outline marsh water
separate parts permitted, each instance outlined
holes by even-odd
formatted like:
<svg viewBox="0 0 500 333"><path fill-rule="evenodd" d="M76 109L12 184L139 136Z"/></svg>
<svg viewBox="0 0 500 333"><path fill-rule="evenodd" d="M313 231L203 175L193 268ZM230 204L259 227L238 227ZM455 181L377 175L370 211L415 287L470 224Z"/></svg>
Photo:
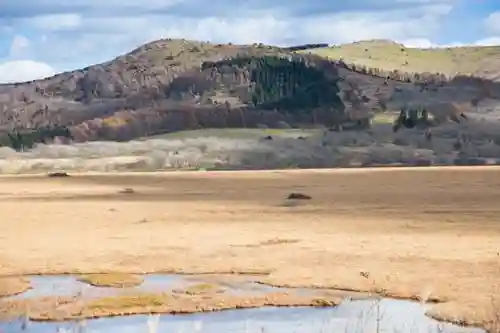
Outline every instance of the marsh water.
<svg viewBox="0 0 500 333"><path fill-rule="evenodd" d="M376 332L399 333L433 333L444 332L484 333L482 329L465 328L431 319L425 315L426 307L416 302L388 299L347 299L338 306L322 308L302 307L269 307L180 315L137 315L92 319L81 322L68 321L64 322L28 322L22 319L5 322L0 322L0 333L46 333L69 332L104 333L142 333L151 332L180 333L195 332L218 333L224 332L239 333L265 332L274 333L325 333L329 332L350 333L372 333ZM70 296L83 291L83 295L100 296L118 292L115 288L91 287L71 276L31 277L32 290L7 299L18 299L47 296ZM191 284L200 283L195 279L188 279L179 275L147 275L140 286L126 289L139 289L151 291L170 290ZM293 290L267 286L250 282L225 284L226 291L239 294L249 293L251 294ZM297 293L316 293L316 290L299 289Z"/></svg>
<svg viewBox="0 0 500 333"><path fill-rule="evenodd" d="M143 276L143 282L139 285L135 287L118 288L102 287L93 286L81 281L75 276L68 275L50 276L29 276L31 289L23 293L7 297L4 299L26 299L30 298L79 295L86 298L100 297L139 291L148 292L165 292L211 282L211 280L207 280L193 276L187 276L172 274L148 274ZM238 296L251 296L260 295L271 292L288 292L300 295L312 295L320 292L322 290L314 290L302 288L280 288L258 283L251 281L225 281L215 283L223 289L225 293Z"/></svg>

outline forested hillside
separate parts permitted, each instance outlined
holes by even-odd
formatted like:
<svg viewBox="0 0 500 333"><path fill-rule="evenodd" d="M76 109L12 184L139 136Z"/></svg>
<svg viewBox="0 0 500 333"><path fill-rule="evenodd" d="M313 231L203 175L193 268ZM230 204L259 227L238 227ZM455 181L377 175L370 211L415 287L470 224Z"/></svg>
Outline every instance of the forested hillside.
<svg viewBox="0 0 500 333"><path fill-rule="evenodd" d="M418 106L423 103L454 102L468 103L474 107L481 107L483 102L490 106L490 100L500 96L498 84L481 78L455 77L438 73L419 73L385 69L352 62L348 58L336 59L323 57L319 50L332 50L324 44L310 44L294 47L282 48L260 44L249 45L215 44L186 40L166 39L149 43L107 62L42 80L16 84L0 85L0 131L0 144L12 143L14 139L27 134L26 146L59 138L51 133L68 133L64 137L79 142L91 140L115 140L120 141L167 132L210 127L291 127L330 126L350 120L364 121L376 112L395 112L409 104ZM366 46L366 54L373 52Z"/></svg>
<svg viewBox="0 0 500 333"><path fill-rule="evenodd" d="M168 83L139 87L137 92L123 90L119 96L112 97L110 90L116 91L119 85L108 85L108 90L101 88L107 85L97 79L96 70L91 68L78 84L85 87L80 95L65 85L59 87L49 83L46 88L53 93L52 99L67 99L87 106L89 119L68 119L71 114L63 108L57 110L59 118L54 121L49 117L54 114L47 106L40 112L34 112L33 116L46 116L49 124L40 123L36 128L43 127L44 131L35 133L28 129L31 123L11 131L0 142L22 141L25 147L31 147L34 142L41 142L51 138L51 125L68 126L70 134L64 137L80 141L102 139L123 141L137 137L178 130L208 127L239 127L276 126L281 122L293 126L298 126L317 123L332 125L342 119L344 108L338 93L338 72L333 64L318 57L272 52L272 48L257 45L252 52L243 52L212 61L206 61L173 77ZM20 143L10 144L18 147Z"/></svg>
<svg viewBox="0 0 500 333"><path fill-rule="evenodd" d="M324 107L329 108L335 108L338 112L343 110L342 102L337 95L339 91L336 79L330 80L322 68L318 68L314 62L308 62L305 58L296 56L285 57L271 56L256 57L246 56L241 56L230 59L214 62L206 62L202 64L201 73L204 85L195 79L195 84L188 87L192 93L201 94L208 92L213 93L228 87L228 93L239 99L241 103L255 109L272 110L276 109L282 112L293 112L300 110L307 113L312 109ZM180 88L174 80L171 90L179 92Z"/></svg>

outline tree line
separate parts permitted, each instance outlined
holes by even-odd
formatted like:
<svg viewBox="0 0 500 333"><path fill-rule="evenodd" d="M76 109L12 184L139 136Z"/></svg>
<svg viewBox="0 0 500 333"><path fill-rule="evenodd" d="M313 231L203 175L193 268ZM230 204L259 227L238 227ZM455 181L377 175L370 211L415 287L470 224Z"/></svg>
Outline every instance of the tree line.
<svg viewBox="0 0 500 333"><path fill-rule="evenodd" d="M315 67L313 62L302 57L292 56L285 57L275 56L262 56L258 57L246 56L241 56L230 59L226 59L216 62L204 62L201 70L212 69L221 70L228 66L246 70L249 75L251 94L251 103L255 108L264 109L275 109L288 112L307 112L311 109L325 107L343 111L343 104L338 95L339 89L336 80L329 79L324 72Z"/></svg>
<svg viewBox="0 0 500 333"><path fill-rule="evenodd" d="M443 86L450 83L455 83L464 85L479 86L486 90L492 90L493 86L498 86L498 84L490 80L472 75L463 75L449 76L443 73L434 73L426 72L422 73L414 72L407 72L399 70L388 70L352 63L348 63L343 60L334 62L339 66L345 69L358 73L400 82L411 83L422 86L422 89L429 85L438 86Z"/></svg>
<svg viewBox="0 0 500 333"><path fill-rule="evenodd" d="M310 44L298 45L284 48L284 50L289 51L295 51L312 49L325 48L329 47L329 44L327 43L320 43L316 44Z"/></svg>
<svg viewBox="0 0 500 333"><path fill-rule="evenodd" d="M70 131L67 126L45 126L34 129L14 129L0 135L0 146L6 146L18 151L24 151L33 148L36 143L47 143L53 141L57 137L63 137L69 139L73 139Z"/></svg>

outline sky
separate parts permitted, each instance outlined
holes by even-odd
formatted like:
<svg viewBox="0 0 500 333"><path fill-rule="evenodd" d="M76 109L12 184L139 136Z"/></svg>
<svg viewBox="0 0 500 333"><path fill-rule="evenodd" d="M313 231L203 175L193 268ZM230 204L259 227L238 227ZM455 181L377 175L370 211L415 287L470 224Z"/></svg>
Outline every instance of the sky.
<svg viewBox="0 0 500 333"><path fill-rule="evenodd" d="M307 43L322 43L337 44L369 39L390 39L412 47L460 46L465 45L500 45L500 0L358 0L354 1L340 0L0 0L0 83L25 81L50 76L56 73L80 68L110 60L117 56L128 52L142 44L161 38L184 38L222 43L226 42L243 43L263 42L267 44L284 45Z"/></svg>

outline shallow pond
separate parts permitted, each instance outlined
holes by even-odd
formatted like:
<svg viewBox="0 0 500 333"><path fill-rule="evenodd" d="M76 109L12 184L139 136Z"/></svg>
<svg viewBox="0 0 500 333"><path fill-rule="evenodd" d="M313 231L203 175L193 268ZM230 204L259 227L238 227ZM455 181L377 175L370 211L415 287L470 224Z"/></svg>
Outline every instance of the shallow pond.
<svg viewBox="0 0 500 333"><path fill-rule="evenodd" d="M40 297L67 296L74 296L79 294L83 297L99 297L118 294L123 292L140 290L147 291L161 291L181 287L185 284L182 276L174 275L158 275L152 274L144 276L144 282L140 285L136 287L118 288L92 286L84 282L79 281L77 277L69 275L49 276L32 276L28 277L31 285L31 289L23 293L5 298L6 299L24 299Z"/></svg>
<svg viewBox="0 0 500 333"><path fill-rule="evenodd" d="M232 332L249 333L253 332L320 333L332 332L347 333L372 333L376 332L405 333L463 332L470 333L485 333L479 329L463 328L450 324L443 324L425 316L426 309L419 303L409 301L386 299L378 301L353 293L353 300L347 300L338 306L325 308L289 307L269 307L253 309L229 310L219 312L182 315L160 315L156 316L136 315L86 320L83 331L78 331L79 325L74 322L29 322L23 331L23 321L0 322L0 333L12 333L21 332L44 333L66 332L57 329L68 329L72 332L105 333L128 333L151 332L147 325L157 325L157 332L205 332L209 333ZM29 277L33 289L21 294L5 298L9 300L59 296L73 296L79 294L83 297L100 297L138 291L161 292L170 291L204 283L213 283L222 287L225 293L240 296L249 296L260 295L278 291L294 293L298 295L319 295L326 291L319 289L281 288L264 285L247 279L236 279L229 277L149 274L143 276L144 282L137 287L123 288L95 287L79 281L76 276L33 276Z"/></svg>
<svg viewBox="0 0 500 333"><path fill-rule="evenodd" d="M30 276L29 278L32 289L20 294L3 298L11 300L42 297L67 296L72 296L79 295L84 298L90 298L108 296L140 291L147 292L170 292L176 289L181 289L205 283L212 283L221 287L224 292L231 295L240 296L253 296L273 292L285 292L294 293L298 295L308 295L319 294L325 290L313 290L302 288L280 288L261 284L250 281L231 281L219 282L216 280L205 279L201 276L189 276L170 274L148 274L142 276L144 280L139 286L122 288L102 287L93 286L78 280L76 276L67 275L51 276Z"/></svg>
<svg viewBox="0 0 500 333"><path fill-rule="evenodd" d="M287 308L277 308L273 307L182 315L158 315L154 316L138 315L87 320L83 326L73 322L56 323L52 322L30 322L23 332L20 322L0 323L0 332L13 333L49 333L64 332L109 333L173 332L195 332L218 333L224 332L241 333L263 332L276 333L325 333L329 332L350 333L372 333L376 332L399 333L453 333L457 332L476 333L485 333L479 329L463 328L450 324L443 324L425 316L423 307L418 303L407 301L384 299L379 302L375 300L366 300L346 301L335 308L305 308L301 307Z"/></svg>

